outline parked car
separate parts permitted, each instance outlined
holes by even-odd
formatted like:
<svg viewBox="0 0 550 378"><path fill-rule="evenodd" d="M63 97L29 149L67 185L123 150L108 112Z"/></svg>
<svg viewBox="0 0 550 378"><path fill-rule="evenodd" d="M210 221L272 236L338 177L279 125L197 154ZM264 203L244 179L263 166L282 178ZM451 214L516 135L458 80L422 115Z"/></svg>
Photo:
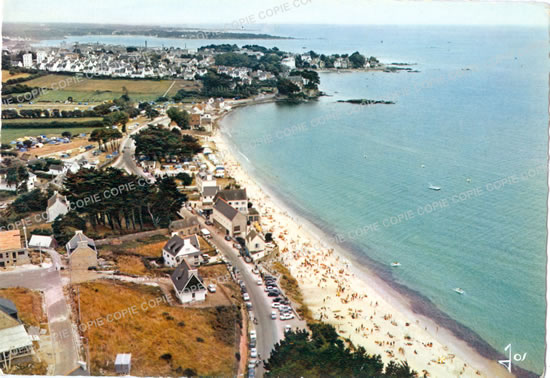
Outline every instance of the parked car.
<svg viewBox="0 0 550 378"><path fill-rule="evenodd" d="M257 356L257 349L255 348L251 348L250 352L250 356L253 358L256 358Z"/></svg>
<svg viewBox="0 0 550 378"><path fill-rule="evenodd" d="M256 282L258 286L261 286L262 285L262 281L261 280L257 280Z"/></svg>
<svg viewBox="0 0 550 378"><path fill-rule="evenodd" d="M208 287L208 291L212 293L215 293L216 291L216 286L213 284L209 284Z"/></svg>
<svg viewBox="0 0 550 378"><path fill-rule="evenodd" d="M277 302L273 302L272 304L272 308L278 308L280 307L280 303Z"/></svg>
<svg viewBox="0 0 550 378"><path fill-rule="evenodd" d="M245 292L243 295L243 299L246 301L249 301L250 299L249 295L247 295L249 294Z"/></svg>
<svg viewBox="0 0 550 378"><path fill-rule="evenodd" d="M284 330L285 333L289 332L291 330L291 326L289 325L285 325Z"/></svg>
<svg viewBox="0 0 550 378"><path fill-rule="evenodd" d="M227 241L231 241L231 237L228 235L227 235L223 238Z"/></svg>
<svg viewBox="0 0 550 378"><path fill-rule="evenodd" d="M255 359L251 359L250 361L249 359L248 368L250 370L254 370L256 366L256 361Z"/></svg>
<svg viewBox="0 0 550 378"><path fill-rule="evenodd" d="M252 303L249 301L247 301L246 304L246 306L248 310L252 309Z"/></svg>
<svg viewBox="0 0 550 378"><path fill-rule="evenodd" d="M276 297L280 294L277 292L269 291L268 294L269 297Z"/></svg>
<svg viewBox="0 0 550 378"><path fill-rule="evenodd" d="M276 311L272 311L271 315L271 319L275 320L277 319L277 315Z"/></svg>
<svg viewBox="0 0 550 378"><path fill-rule="evenodd" d="M236 243L234 243L233 246L235 249L240 249L241 248L240 244Z"/></svg>
<svg viewBox="0 0 550 378"><path fill-rule="evenodd" d="M282 299L279 297L275 297L274 299L273 297L273 302L280 302Z"/></svg>

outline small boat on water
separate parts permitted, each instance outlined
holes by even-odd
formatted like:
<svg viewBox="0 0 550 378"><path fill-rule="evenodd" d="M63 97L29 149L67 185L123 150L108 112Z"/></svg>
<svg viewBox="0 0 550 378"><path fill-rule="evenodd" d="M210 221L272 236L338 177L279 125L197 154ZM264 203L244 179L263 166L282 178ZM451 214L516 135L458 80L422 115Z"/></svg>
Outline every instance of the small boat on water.
<svg viewBox="0 0 550 378"><path fill-rule="evenodd" d="M392 262L391 265L393 267L398 267L402 265L398 262Z"/></svg>
<svg viewBox="0 0 550 378"><path fill-rule="evenodd" d="M466 292L462 289L460 288L455 288L454 291L459 294L462 295Z"/></svg>
<svg viewBox="0 0 550 378"><path fill-rule="evenodd" d="M441 187L439 186L435 186L431 184L430 184L428 188L431 190L433 190L437 191L441 190Z"/></svg>

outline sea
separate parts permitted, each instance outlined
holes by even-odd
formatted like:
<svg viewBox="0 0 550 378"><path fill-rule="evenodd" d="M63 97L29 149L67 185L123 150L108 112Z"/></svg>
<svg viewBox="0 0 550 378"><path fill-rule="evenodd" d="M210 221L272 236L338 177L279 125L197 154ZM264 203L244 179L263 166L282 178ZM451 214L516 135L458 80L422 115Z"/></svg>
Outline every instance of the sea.
<svg viewBox="0 0 550 378"><path fill-rule="evenodd" d="M287 51L350 54L356 51L386 63L408 63L415 72L322 72L320 89L327 95L300 105L272 103L237 109L223 120L222 130L238 152L237 156L253 175L298 214L320 228L332 241L352 254L356 263L363 264L417 303L415 310L424 313L460 335L484 354L507 356L511 349L512 365L540 374L544 367L545 331L545 306L548 126L548 31L546 27L494 26L427 26L257 25L258 32L294 37L282 40L188 40L130 36L91 36L67 38L66 43L100 42L133 46L175 46L191 48L216 43L255 44ZM396 104L368 106L337 102L352 99L389 100ZM42 41L42 45L59 46L58 41Z"/></svg>

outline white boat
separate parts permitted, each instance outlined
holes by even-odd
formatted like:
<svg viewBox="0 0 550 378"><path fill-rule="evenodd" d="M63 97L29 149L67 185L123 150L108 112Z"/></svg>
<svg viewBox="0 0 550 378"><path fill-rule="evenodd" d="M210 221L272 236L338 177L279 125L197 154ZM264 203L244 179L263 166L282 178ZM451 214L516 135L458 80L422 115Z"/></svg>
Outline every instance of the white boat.
<svg viewBox="0 0 550 378"><path fill-rule="evenodd" d="M462 295L466 292L462 289L460 288L455 288L454 291L459 294Z"/></svg>
<svg viewBox="0 0 550 378"><path fill-rule="evenodd" d="M441 187L439 186L435 186L431 184L430 184L428 188L431 190L433 190L437 191L441 190Z"/></svg>
<svg viewBox="0 0 550 378"><path fill-rule="evenodd" d="M392 262L391 265L393 267L398 267L402 265L398 262Z"/></svg>

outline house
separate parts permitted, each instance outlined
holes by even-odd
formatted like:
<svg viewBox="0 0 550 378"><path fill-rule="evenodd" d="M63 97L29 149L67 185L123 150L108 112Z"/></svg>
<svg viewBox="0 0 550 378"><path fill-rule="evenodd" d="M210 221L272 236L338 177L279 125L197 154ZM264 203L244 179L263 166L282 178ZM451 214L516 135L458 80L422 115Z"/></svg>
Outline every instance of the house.
<svg viewBox="0 0 550 378"><path fill-rule="evenodd" d="M206 296L206 288L202 279L196 269L193 269L183 260L171 276L171 280L177 297L181 303L189 303L201 301L204 301Z"/></svg>
<svg viewBox="0 0 550 378"><path fill-rule="evenodd" d="M72 238L66 245L67 254L69 257L71 270L86 270L90 267L97 266L97 252L94 240L85 236L81 230L77 230Z"/></svg>
<svg viewBox="0 0 550 378"><path fill-rule="evenodd" d="M115 372L118 374L130 375L131 365L131 354L117 354L115 361Z"/></svg>
<svg viewBox="0 0 550 378"><path fill-rule="evenodd" d="M213 212L213 219L215 225L225 230L226 235L233 237L242 235L246 233L247 223L247 219L245 215L230 205L222 198L217 198L214 205Z"/></svg>
<svg viewBox="0 0 550 378"><path fill-rule="evenodd" d="M189 216L189 217L179 220L171 222L169 227L171 232L176 232L180 236L185 236L197 234L200 232L200 224L196 216Z"/></svg>
<svg viewBox="0 0 550 378"><path fill-rule="evenodd" d="M202 193L202 202L203 206L210 206L214 203L214 199L219 190L219 186L212 186L214 187L207 186L209 187L205 187Z"/></svg>
<svg viewBox="0 0 550 378"><path fill-rule="evenodd" d="M200 244L197 235L192 235L181 238L176 234L174 232L172 238L167 242L163 248L163 257L165 265L172 267L176 267L185 259L192 266L199 266L201 261Z"/></svg>
<svg viewBox="0 0 550 378"><path fill-rule="evenodd" d="M58 245L56 240L51 236L41 235L32 235L30 240L29 243L29 248L40 248L53 249L57 248Z"/></svg>
<svg viewBox="0 0 550 378"><path fill-rule="evenodd" d="M51 165L50 165L49 169L46 173L51 175L55 175L55 176L66 173L67 169L66 167L62 165L53 164Z"/></svg>
<svg viewBox="0 0 550 378"><path fill-rule="evenodd" d="M67 162L63 165L66 167L66 171L67 170L74 174L78 172L80 169L80 165L75 161L71 161L73 162Z"/></svg>
<svg viewBox="0 0 550 378"><path fill-rule="evenodd" d="M260 216L258 211L254 208L250 208L249 210L248 208L248 220L251 224L255 222L259 222L260 220Z"/></svg>
<svg viewBox="0 0 550 378"><path fill-rule="evenodd" d="M234 189L232 190L223 190L218 192L216 199L220 198L224 199L227 203L242 213L247 215L248 209L248 200L246 192L246 189Z"/></svg>
<svg viewBox="0 0 550 378"><path fill-rule="evenodd" d="M193 128L197 128L200 126L201 116L199 113L192 113L190 116L190 126Z"/></svg>
<svg viewBox="0 0 550 378"><path fill-rule="evenodd" d="M212 130L212 118L210 114L205 114L200 117L200 126L204 128L206 130L204 131L211 132Z"/></svg>
<svg viewBox="0 0 550 378"><path fill-rule="evenodd" d="M248 234L245 239L246 245L247 248L250 253L259 253L264 251L265 249L265 241L262 235L257 232L255 231L257 230L252 229Z"/></svg>
<svg viewBox="0 0 550 378"><path fill-rule="evenodd" d="M9 360L16 362L29 360L33 352L33 346L32 341L24 326L19 319L16 306L12 301L4 298L0 298L0 363Z"/></svg>
<svg viewBox="0 0 550 378"><path fill-rule="evenodd" d="M0 269L9 266L15 266L30 263L28 252L22 245L20 231L18 230L10 230L6 231L0 231Z"/></svg>
<svg viewBox="0 0 550 378"><path fill-rule="evenodd" d="M215 178L211 174L203 172L199 172L195 177L197 187L200 193L202 194L205 188L208 187L215 187L217 186L217 182Z"/></svg>
<svg viewBox="0 0 550 378"><path fill-rule="evenodd" d="M53 196L48 199L48 203L46 211L47 215L47 222L50 223L55 221L58 216L68 214L70 206L65 196L60 195L58 192L55 192Z"/></svg>
<svg viewBox="0 0 550 378"><path fill-rule="evenodd" d="M20 187L20 183L14 183L8 184L7 177L8 179L8 170L4 168L0 168L0 190L11 191L16 191ZM33 173L29 171L28 174L28 178L26 182L27 186L27 191L30 191L34 190L36 181L37 181L37 176Z"/></svg>

